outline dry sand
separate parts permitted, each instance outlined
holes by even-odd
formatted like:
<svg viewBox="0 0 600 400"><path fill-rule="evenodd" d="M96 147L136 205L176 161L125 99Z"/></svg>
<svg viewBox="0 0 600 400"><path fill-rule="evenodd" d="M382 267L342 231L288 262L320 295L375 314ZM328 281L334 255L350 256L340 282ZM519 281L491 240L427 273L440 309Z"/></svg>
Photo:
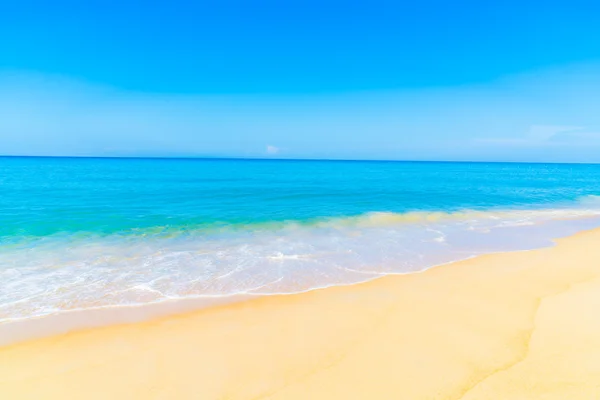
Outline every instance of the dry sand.
<svg viewBox="0 0 600 400"><path fill-rule="evenodd" d="M558 247L526 252L489 255L411 275L388 277L354 286L332 288L296 295L276 296L207 309L148 322L91 329L0 348L0 399L303 399L600 399L600 229L560 240Z"/></svg>

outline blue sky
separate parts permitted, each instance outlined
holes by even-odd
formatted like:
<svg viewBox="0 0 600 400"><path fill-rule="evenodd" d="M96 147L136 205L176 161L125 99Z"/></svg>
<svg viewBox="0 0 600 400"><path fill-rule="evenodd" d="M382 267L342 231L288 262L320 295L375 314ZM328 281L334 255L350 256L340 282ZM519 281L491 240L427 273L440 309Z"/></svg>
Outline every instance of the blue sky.
<svg viewBox="0 0 600 400"><path fill-rule="evenodd" d="M223 156L246 157L543 161L600 162L600 6L592 1L521 2L447 1L223 1L118 2L24 1L3 5L0 16L0 154L21 155L138 156Z"/></svg>

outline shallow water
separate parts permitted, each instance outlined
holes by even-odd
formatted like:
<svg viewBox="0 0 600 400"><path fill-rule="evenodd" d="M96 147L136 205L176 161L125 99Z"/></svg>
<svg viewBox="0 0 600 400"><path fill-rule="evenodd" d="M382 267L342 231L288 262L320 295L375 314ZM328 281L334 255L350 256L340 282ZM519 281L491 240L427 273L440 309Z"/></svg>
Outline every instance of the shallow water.
<svg viewBox="0 0 600 400"><path fill-rule="evenodd" d="M334 285L356 283L388 274L416 272L436 265L491 252L529 249L549 245L552 239L600 225L600 165L303 161L249 160L13 158L0 158L0 323L99 307L141 305L176 300L297 292Z"/></svg>

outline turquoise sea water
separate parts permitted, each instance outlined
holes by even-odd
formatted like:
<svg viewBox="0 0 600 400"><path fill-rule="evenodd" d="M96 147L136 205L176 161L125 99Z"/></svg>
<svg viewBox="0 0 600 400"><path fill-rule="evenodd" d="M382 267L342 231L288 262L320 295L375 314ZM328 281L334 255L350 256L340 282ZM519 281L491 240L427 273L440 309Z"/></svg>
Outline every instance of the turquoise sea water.
<svg viewBox="0 0 600 400"><path fill-rule="evenodd" d="M420 271L428 267L489 252L527 249L548 245L552 239L600 224L600 165L408 162L148 159L0 158L0 322L60 313L71 310L152 303L168 300L247 294L291 293L332 285L356 283L387 274Z"/></svg>

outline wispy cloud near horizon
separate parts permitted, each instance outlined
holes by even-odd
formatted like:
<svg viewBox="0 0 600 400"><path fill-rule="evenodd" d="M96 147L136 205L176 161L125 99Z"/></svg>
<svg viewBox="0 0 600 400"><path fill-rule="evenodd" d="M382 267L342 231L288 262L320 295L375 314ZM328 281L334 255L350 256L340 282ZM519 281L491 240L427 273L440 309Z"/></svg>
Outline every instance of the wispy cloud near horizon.
<svg viewBox="0 0 600 400"><path fill-rule="evenodd" d="M591 145L598 144L593 141L600 140L600 132L590 131L586 126L572 126L534 125L521 137L516 137L504 138L500 137L484 138L475 139L481 143L486 143L500 145L529 146L535 147L538 146L547 146L581 144L582 141L589 140L587 144Z"/></svg>
<svg viewBox="0 0 600 400"><path fill-rule="evenodd" d="M275 146L271 145L267 145L266 148L266 153L270 155L274 155L280 153L280 151L281 149Z"/></svg>
<svg viewBox="0 0 600 400"><path fill-rule="evenodd" d="M600 113L600 65L588 65L514 76L486 84L447 88L302 96L246 95L217 96L138 93L61 77L15 72L0 73L0 153L6 155L152 156L226 156L257 157L264 155L295 158L420 159L536 161L600 161Z"/></svg>

